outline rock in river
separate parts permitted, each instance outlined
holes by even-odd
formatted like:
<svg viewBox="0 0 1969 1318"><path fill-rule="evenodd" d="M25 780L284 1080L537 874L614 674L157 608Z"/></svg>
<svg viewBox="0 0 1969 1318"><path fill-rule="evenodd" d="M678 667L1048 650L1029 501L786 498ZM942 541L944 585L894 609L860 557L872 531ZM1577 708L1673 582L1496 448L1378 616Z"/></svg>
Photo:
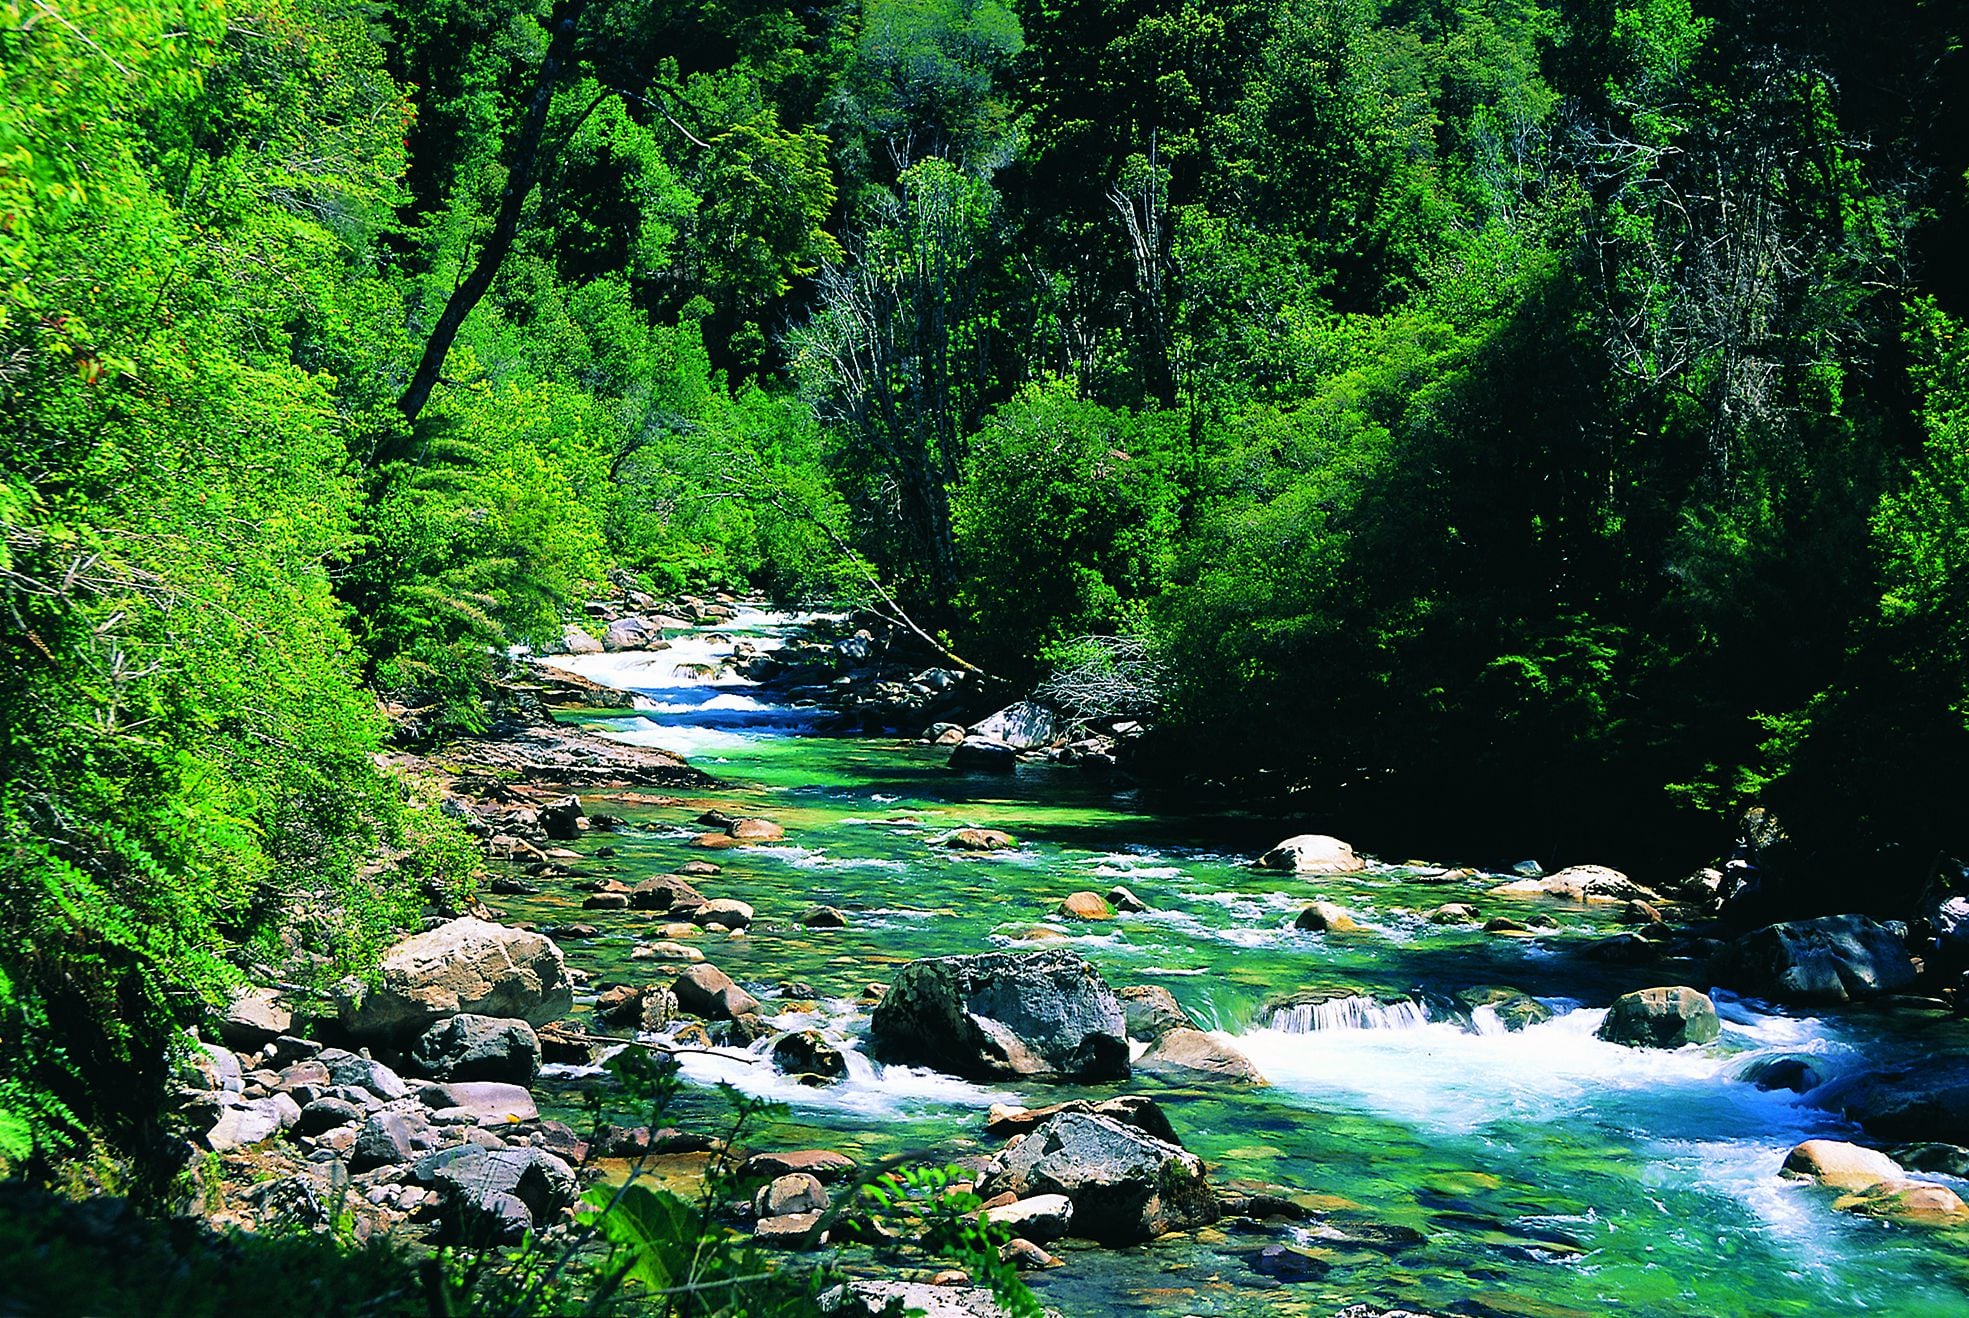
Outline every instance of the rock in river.
<svg viewBox="0 0 1969 1318"><path fill-rule="evenodd" d="M1260 867L1302 873L1333 874L1355 872L1365 868L1365 863L1348 843L1327 835L1307 834L1287 838L1262 855L1257 863Z"/></svg>
<svg viewBox="0 0 1969 1318"><path fill-rule="evenodd" d="M1715 980L1747 993L1788 1001L1848 1001L1903 989L1915 981L1915 968L1902 938L1887 927L1861 915L1841 915L1767 925L1741 937L1714 958L1710 968Z"/></svg>
<svg viewBox="0 0 1969 1318"><path fill-rule="evenodd" d="M1603 1040L1635 1047L1678 1048L1687 1044L1706 1044L1720 1035L1720 1023L1714 1004L1707 995L1686 986L1648 988L1616 999L1595 1034Z"/></svg>
<svg viewBox="0 0 1969 1318"><path fill-rule="evenodd" d="M537 1026L559 1018L572 1006L572 988L561 952L551 940L539 934L465 916L400 942L384 954L376 986L346 985L340 999L342 1024L361 1039L416 1036L434 1022L461 1013L520 1019Z"/></svg>
<svg viewBox="0 0 1969 1318"><path fill-rule="evenodd" d="M1092 965L1064 948L1022 954L995 953L922 959L903 966L871 1017L870 1040L884 1059L928 1065L977 1081L1020 1076L1042 1079L1096 1081L1125 1078L1129 1071L1124 1015L1119 1000Z"/></svg>
<svg viewBox="0 0 1969 1318"><path fill-rule="evenodd" d="M1217 1197L1206 1180L1202 1160L1175 1145L1153 1138L1135 1128L1096 1114L1067 1112L1054 1117L996 1156L979 1177L978 1192L986 1197L1008 1191L1022 1199L1040 1195L1062 1195L1072 1202L1071 1229L1075 1235L1109 1244L1137 1244L1168 1232L1211 1223L1221 1215Z"/></svg>
<svg viewBox="0 0 1969 1318"><path fill-rule="evenodd" d="M1137 1070L1180 1081L1207 1077L1245 1084L1264 1085L1269 1083L1244 1054L1220 1037L1195 1029L1174 1028L1164 1031L1154 1044L1135 1064Z"/></svg>
<svg viewBox="0 0 1969 1318"><path fill-rule="evenodd" d="M1358 932L1363 928L1349 913L1334 903L1322 900L1314 902L1301 911L1295 921L1295 928L1302 930L1339 933Z"/></svg>
<svg viewBox="0 0 1969 1318"><path fill-rule="evenodd" d="M683 1011L714 1020L733 1019L759 1010L758 1001L717 968L709 963L694 964L677 976L670 987Z"/></svg>
<svg viewBox="0 0 1969 1318"><path fill-rule="evenodd" d="M1523 878L1491 888L1491 895L1509 897L1548 897L1588 904L1624 905L1634 901L1660 902L1659 895L1629 879L1625 874L1607 867L1595 865L1580 865L1567 868L1547 877Z"/></svg>

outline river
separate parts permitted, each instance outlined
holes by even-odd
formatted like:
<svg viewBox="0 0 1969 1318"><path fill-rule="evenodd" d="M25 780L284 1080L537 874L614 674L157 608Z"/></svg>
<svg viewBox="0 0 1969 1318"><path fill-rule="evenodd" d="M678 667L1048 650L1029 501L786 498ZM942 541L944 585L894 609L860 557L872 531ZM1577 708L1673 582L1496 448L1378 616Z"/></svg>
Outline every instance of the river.
<svg viewBox="0 0 1969 1318"><path fill-rule="evenodd" d="M822 1090L795 1085L750 1055L688 1056L685 1075L784 1101L792 1114L766 1134L778 1146L823 1145L866 1156L919 1147L960 1155L995 1149L982 1130L990 1102L1044 1103L1093 1091L1037 1086L988 1087L863 1058L864 988L917 956L1071 945L1117 986L1160 983L1209 1028L1226 1032L1272 1082L1268 1088L1170 1084L1140 1076L1125 1089L1154 1095L1219 1183L1265 1182L1303 1191L1327 1222L1248 1233L1213 1228L1122 1251L1060 1241L1065 1267L1030 1277L1044 1302L1070 1315L1328 1314L1351 1301L1475 1315L1768 1315L1969 1313L1969 1258L1959 1237L1839 1214L1826 1193L1779 1179L1784 1152L1807 1137L1851 1138L1852 1128L1796 1093L1761 1091L1743 1078L1759 1058L1808 1053L1827 1076L1963 1040L1950 1023L1861 1010L1814 1016L1716 993L1725 1026L1718 1044L1674 1052L1631 1050L1592 1037L1613 995L1700 972L1598 965L1576 950L1615 929L1613 909L1503 901L1484 894L1500 877L1446 878L1440 866L1387 866L1336 878L1264 873L1249 864L1281 831L1261 818L1152 809L1136 792L1066 767L1022 766L1015 776L963 775L945 767L948 751L894 740L816 736L820 711L778 705L735 676L710 682L673 676L678 664L717 663L729 646L695 634L658 653L564 657L551 662L640 695L634 716L581 716L616 737L680 752L723 784L678 808L599 805L639 826L572 844L616 853L583 868L632 882L708 854L689 847L699 809L763 815L786 827L786 840L708 855L726 868L699 886L757 908L750 937L701 939L707 957L775 1009L788 994L812 992L812 1010L773 1023L810 1023L850 1050L851 1078ZM648 916L581 912L603 934L568 946L569 960L602 982L646 982L659 972L628 957ZM1524 989L1553 1010L1551 1020L1516 1032L1441 1008L1442 996L1492 983ZM1522 938L1427 923L1421 913L1453 900L1520 917L1542 909L1557 925ZM1052 917L1066 893L1129 886L1153 910L1092 925ZM1332 899L1366 926L1347 935L1295 931L1294 915L1315 896ZM497 899L509 916L552 924L575 918L578 892ZM1256 1251L1277 1240L1303 1245L1308 1278L1284 1283L1253 1268ZM939 845L953 828L1002 828L1020 840L1016 850L969 855ZM749 610L718 631L770 647L797 618ZM1277 1015L1266 1004L1312 988L1347 989L1360 1001ZM817 903L847 911L848 928L808 930L797 919Z"/></svg>

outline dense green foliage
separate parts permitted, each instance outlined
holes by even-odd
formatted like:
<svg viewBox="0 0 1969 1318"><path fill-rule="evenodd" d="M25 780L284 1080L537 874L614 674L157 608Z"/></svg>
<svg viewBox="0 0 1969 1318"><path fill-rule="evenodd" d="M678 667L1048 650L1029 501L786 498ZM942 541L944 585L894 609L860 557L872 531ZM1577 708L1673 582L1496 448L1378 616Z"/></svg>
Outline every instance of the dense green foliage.
<svg viewBox="0 0 1969 1318"><path fill-rule="evenodd" d="M1883 904L1963 839L1950 789L1969 746L1969 373L1962 344L1969 77L1948 6L1728 0L1232 0L834 0L816 5L652 0L242 0L236 5L35 0L0 7L0 829L0 1157L104 1121L108 1076L159 1073L168 1039L252 963L326 976L350 966L467 869L458 840L378 767L377 695L475 724L479 684L511 643L548 644L613 569L663 588L751 582L791 599L852 588L844 547L875 567L918 620L1015 682L1110 651L1153 655L1167 759L1398 849L1686 862L1714 851L1738 806L1772 802L1823 875L1879 865Z"/></svg>

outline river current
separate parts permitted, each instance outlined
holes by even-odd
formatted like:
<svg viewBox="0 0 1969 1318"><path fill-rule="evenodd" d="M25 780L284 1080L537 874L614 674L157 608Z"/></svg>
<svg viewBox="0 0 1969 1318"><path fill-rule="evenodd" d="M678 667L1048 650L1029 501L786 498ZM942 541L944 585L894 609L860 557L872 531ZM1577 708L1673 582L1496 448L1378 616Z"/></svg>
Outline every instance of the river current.
<svg viewBox="0 0 1969 1318"><path fill-rule="evenodd" d="M731 645L696 633L663 651L556 658L552 663L638 694L635 714L577 716L622 740L677 751L721 782L677 807L596 803L633 827L576 841L585 870L633 882L703 857L725 867L699 886L756 907L749 937L704 936L696 946L773 1010L797 993L812 1009L773 1018L776 1027L818 1027L849 1054L850 1078L826 1089L799 1086L743 1049L684 1058L708 1118L714 1081L786 1103L790 1114L754 1141L832 1147L866 1157L919 1148L953 1157L996 1149L983 1130L989 1104L1139 1092L1154 1096L1218 1183L1288 1186L1323 1214L1316 1222L1250 1233L1212 1228L1121 1251L1059 1241L1066 1267L1030 1276L1043 1301L1069 1315L1327 1315L1353 1301L1471 1315L1969 1315L1969 1241L1930 1229L1887 1225L1833 1211L1828 1193L1779 1179L1784 1153L1806 1137L1853 1138L1852 1128L1802 1094L1760 1090L1745 1079L1762 1058L1808 1055L1827 1077L1964 1043L1951 1022L1867 1011L1814 1014L1714 993L1725 1025L1717 1044L1667 1053L1602 1043L1593 1034L1612 996L1658 983L1703 983L1699 966L1608 967L1578 949L1616 929L1613 909L1488 897L1500 875L1471 878L1412 860L1333 878L1256 871L1250 861L1291 829L1239 814L1189 814L1073 768L1028 764L1009 776L955 773L944 750L896 740L818 736L822 711L778 704L738 677L679 677L679 666L718 663ZM1200 1022L1231 1039L1272 1083L1263 1089L1138 1077L1120 1089L976 1084L864 1057L865 988L917 956L1070 945L1116 985L1161 984ZM577 912L579 892L497 899L509 916L551 924L581 917L602 932L566 948L595 983L650 981L661 972L628 956L650 921L636 912ZM786 840L708 854L690 847L696 813L712 806L781 823ZM1477 985L1511 985L1551 1008L1551 1020L1510 1032L1488 1010L1455 1011L1453 994ZM1549 914L1555 925L1515 938L1426 922L1423 912L1463 900L1490 914ZM1122 883L1153 909L1098 924L1055 918L1067 893ZM1294 916L1315 897L1339 903L1365 927L1349 934L1295 931ZM798 618L750 610L718 632L770 648ZM940 845L958 827L1005 829L1020 845L984 855ZM1273 1242L1297 1246L1295 1280L1261 1274L1255 1255ZM819 903L846 911L846 929L805 929L798 917ZM1281 998L1326 989L1332 1001L1278 1011Z"/></svg>

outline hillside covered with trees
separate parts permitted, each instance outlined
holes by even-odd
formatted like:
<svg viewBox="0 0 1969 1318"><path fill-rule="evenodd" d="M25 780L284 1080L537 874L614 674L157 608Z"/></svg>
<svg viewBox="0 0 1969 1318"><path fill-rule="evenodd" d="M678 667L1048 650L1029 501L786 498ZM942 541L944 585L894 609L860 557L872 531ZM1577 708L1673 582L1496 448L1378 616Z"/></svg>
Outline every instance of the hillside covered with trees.
<svg viewBox="0 0 1969 1318"><path fill-rule="evenodd" d="M0 1164L46 1166L101 1134L128 1148L148 1137L126 1085L162 1086L167 1041L255 965L358 972L430 902L466 891L476 859L462 832L380 756L392 735L378 699L457 731L483 727L482 690L510 645L550 646L610 577L651 590L748 586L789 602L872 599L871 579L940 642L1019 693L1120 637L1153 679L1154 726L1136 770L1417 854L1533 854L1691 867L1719 854L1747 805L1773 809L1804 859L1800 907L1897 910L1963 848L1969 700L1969 54L1956 5L1764 0L733 0L7 0L0 27Z"/></svg>

